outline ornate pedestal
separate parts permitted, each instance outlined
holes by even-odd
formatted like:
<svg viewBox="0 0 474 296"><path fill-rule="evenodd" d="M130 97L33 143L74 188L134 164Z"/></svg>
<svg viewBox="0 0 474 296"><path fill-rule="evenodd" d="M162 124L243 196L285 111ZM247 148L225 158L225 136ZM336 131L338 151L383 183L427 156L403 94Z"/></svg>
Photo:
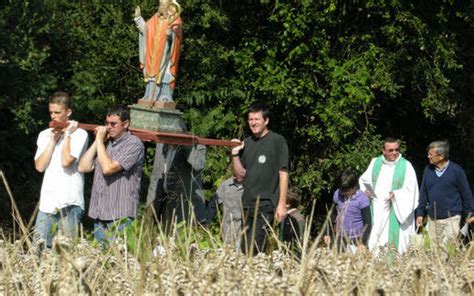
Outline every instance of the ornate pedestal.
<svg viewBox="0 0 474 296"><path fill-rule="evenodd" d="M173 108L175 103L161 102L152 103L154 101L139 100L138 104L129 105L130 110L131 122L130 127L135 128L144 129L152 131L175 132L184 132L184 124L182 120L182 112ZM162 103L173 104L173 106L163 105ZM165 108L170 107L172 108Z"/></svg>

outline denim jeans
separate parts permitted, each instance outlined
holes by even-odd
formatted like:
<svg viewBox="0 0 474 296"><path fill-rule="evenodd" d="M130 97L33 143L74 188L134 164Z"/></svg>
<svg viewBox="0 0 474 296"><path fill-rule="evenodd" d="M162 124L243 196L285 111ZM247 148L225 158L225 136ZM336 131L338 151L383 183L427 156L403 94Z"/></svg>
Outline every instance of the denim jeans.
<svg viewBox="0 0 474 296"><path fill-rule="evenodd" d="M101 246L105 245L109 242L115 240L116 234L122 231L129 226L133 222L132 218L126 217L128 218L124 218L115 220L106 220L94 219L94 235L97 240Z"/></svg>
<svg viewBox="0 0 474 296"><path fill-rule="evenodd" d="M65 235L71 238L76 238L79 230L79 226L83 214L83 210L80 206L71 205L61 209L55 213L50 214L39 211L36 220L35 229L35 233L36 239L40 240L45 242L47 247L50 248L52 245L52 239L55 234L55 230L59 230ZM56 225L57 226L54 230L52 227Z"/></svg>

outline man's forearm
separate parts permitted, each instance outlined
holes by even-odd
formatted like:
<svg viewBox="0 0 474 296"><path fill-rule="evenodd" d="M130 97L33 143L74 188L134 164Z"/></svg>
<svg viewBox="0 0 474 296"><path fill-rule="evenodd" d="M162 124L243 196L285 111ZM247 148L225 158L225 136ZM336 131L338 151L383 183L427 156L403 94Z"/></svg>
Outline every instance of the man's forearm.
<svg viewBox="0 0 474 296"><path fill-rule="evenodd" d="M288 189L288 172L284 171L279 171L279 192L280 190L279 197L278 206L277 206L275 214L276 217L278 222L282 222L286 215L287 215L286 200L287 193Z"/></svg>
<svg viewBox="0 0 474 296"><path fill-rule="evenodd" d="M242 164L240 160L240 157L236 156L232 156L232 166L234 174L235 177L238 182L243 182L245 178L246 172L246 171Z"/></svg>
<svg viewBox="0 0 474 296"><path fill-rule="evenodd" d="M96 142L94 142L89 148L83 156L81 157L78 168L78 171L82 173L87 173L92 171L93 169L93 165L97 150Z"/></svg>
<svg viewBox="0 0 474 296"><path fill-rule="evenodd" d="M76 158L72 157L71 154L71 140L70 136L65 135L63 141L64 141L63 145L63 149L61 155L61 159L62 167L65 168L70 166L75 162Z"/></svg>
<svg viewBox="0 0 474 296"><path fill-rule="evenodd" d="M461 176L460 185L460 191L461 193L463 210L466 216L468 217L472 216L472 214L474 210L474 202L472 192L470 188L469 181L468 182L467 177L464 172Z"/></svg>
<svg viewBox="0 0 474 296"><path fill-rule="evenodd" d="M279 171L279 186L280 192L279 197L279 201L278 205L286 207L286 202L288 187L288 172L286 171Z"/></svg>
<svg viewBox="0 0 474 296"><path fill-rule="evenodd" d="M49 165L56 143L53 141L49 141L48 145L41 155L35 160L35 167L38 172L44 172Z"/></svg>
<svg viewBox="0 0 474 296"><path fill-rule="evenodd" d="M241 143L239 145L233 148L232 147L231 154L232 167L234 175L234 176L237 181L237 182L241 183L245 180L246 170L242 164L240 158L240 156L245 146L245 142L237 139L230 140L237 143Z"/></svg>
<svg viewBox="0 0 474 296"><path fill-rule="evenodd" d="M109 175L113 173L113 162L112 160L107 153L106 150L105 144L103 142L97 141L97 155L98 161L102 169L102 171L105 175Z"/></svg>
<svg viewBox="0 0 474 296"><path fill-rule="evenodd" d="M418 205L416 209L415 210L415 215L418 216L426 216L426 212L427 198L425 194L425 193L422 192L423 189L421 189L420 192L419 196Z"/></svg>

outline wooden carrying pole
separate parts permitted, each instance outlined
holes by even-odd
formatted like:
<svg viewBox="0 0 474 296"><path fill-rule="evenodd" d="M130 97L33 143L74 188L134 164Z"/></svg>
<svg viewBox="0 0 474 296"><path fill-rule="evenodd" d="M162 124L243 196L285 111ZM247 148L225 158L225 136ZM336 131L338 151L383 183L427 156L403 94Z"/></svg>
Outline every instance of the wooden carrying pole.
<svg viewBox="0 0 474 296"><path fill-rule="evenodd" d="M228 140L210 139L204 138L191 134L182 133L160 132L134 128L129 128L129 131L143 141L150 141L158 143L170 144L177 145L193 145L200 144L204 145L217 146L234 147L239 145L239 143ZM68 123L60 122L56 121L52 121L48 124L50 128L64 128L68 126ZM98 125L78 123L78 127L90 131L94 131Z"/></svg>

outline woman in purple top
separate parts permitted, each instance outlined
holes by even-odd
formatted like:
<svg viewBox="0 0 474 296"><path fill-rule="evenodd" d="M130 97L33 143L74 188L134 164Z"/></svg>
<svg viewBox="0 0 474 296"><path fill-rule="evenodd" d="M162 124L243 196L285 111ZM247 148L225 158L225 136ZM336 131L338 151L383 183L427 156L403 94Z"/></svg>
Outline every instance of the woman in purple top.
<svg viewBox="0 0 474 296"><path fill-rule="evenodd" d="M345 250L350 245L354 245L361 249L366 248L372 225L369 198L358 187L358 177L349 169L342 173L340 180L340 187L334 192L333 200L336 210L332 212L332 217L331 222L335 222L335 228L332 224L327 227L327 233L323 238L328 245L332 242L331 237L336 237L334 241L339 251Z"/></svg>

